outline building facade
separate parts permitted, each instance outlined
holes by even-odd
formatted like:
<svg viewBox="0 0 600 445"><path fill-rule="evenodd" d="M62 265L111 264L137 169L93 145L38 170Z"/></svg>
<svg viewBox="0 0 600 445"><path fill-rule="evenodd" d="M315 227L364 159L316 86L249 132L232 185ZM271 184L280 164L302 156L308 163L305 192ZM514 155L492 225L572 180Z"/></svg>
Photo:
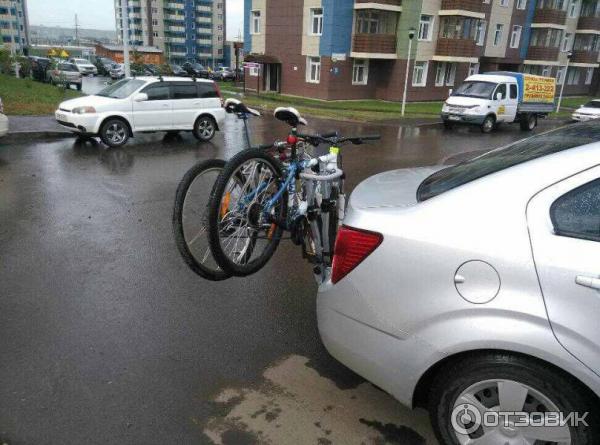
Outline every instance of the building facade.
<svg viewBox="0 0 600 445"><path fill-rule="evenodd" d="M0 0L0 45L8 48L16 53L22 53L24 48L28 47L30 43L28 17L26 0Z"/></svg>
<svg viewBox="0 0 600 445"><path fill-rule="evenodd" d="M444 100L469 74L501 70L520 71L556 77L558 85L565 81L564 94L592 94L600 89L600 0L245 0L245 37L246 61L256 63L248 72L247 83L268 91L326 99L381 99L398 101L402 99L409 49L409 34L413 31L407 93L408 101ZM572 54L566 72L568 54Z"/></svg>
<svg viewBox="0 0 600 445"><path fill-rule="evenodd" d="M168 61L175 63L182 63L186 61L199 62L208 66L217 66L223 64L226 22L226 5L225 0L128 0L129 43L133 46L157 47L163 51ZM116 24L118 36L122 36L121 0L115 0Z"/></svg>

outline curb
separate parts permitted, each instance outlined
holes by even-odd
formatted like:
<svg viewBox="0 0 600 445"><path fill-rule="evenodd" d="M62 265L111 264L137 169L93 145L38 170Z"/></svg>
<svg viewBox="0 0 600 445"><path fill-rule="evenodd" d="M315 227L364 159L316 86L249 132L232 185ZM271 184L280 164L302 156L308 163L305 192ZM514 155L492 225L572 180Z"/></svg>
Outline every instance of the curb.
<svg viewBox="0 0 600 445"><path fill-rule="evenodd" d="M52 139L73 138L77 136L77 135L71 132L65 131L17 131L15 132L11 132L1 139L0 140L0 144L5 143L13 143L27 141L39 140Z"/></svg>

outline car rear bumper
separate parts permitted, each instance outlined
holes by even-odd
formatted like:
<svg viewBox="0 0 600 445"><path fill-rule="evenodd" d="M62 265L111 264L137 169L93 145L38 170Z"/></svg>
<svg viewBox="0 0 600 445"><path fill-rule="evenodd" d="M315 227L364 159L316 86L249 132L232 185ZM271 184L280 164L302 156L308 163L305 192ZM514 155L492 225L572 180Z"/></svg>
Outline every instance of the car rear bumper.
<svg viewBox="0 0 600 445"><path fill-rule="evenodd" d="M98 126L100 120L98 116L94 114L76 114L60 110L55 111L55 119L61 126L70 131L85 134L97 134L99 130Z"/></svg>
<svg viewBox="0 0 600 445"><path fill-rule="evenodd" d="M0 114L0 137L1 137L5 136L8 132L9 128L9 124L8 119L4 114Z"/></svg>
<svg viewBox="0 0 600 445"><path fill-rule="evenodd" d="M348 291L347 287L337 285L333 287L330 283L320 287L317 302L318 329L323 343L330 354L339 361L363 377L391 394L406 406L411 406L415 388L422 371L421 367L433 356L440 355L432 347L413 337L399 338L344 314L327 302L331 299L335 299L337 293Z"/></svg>
<svg viewBox="0 0 600 445"><path fill-rule="evenodd" d="M470 124L481 125L487 116L483 115L470 115L442 112L441 117L444 122L460 124Z"/></svg>

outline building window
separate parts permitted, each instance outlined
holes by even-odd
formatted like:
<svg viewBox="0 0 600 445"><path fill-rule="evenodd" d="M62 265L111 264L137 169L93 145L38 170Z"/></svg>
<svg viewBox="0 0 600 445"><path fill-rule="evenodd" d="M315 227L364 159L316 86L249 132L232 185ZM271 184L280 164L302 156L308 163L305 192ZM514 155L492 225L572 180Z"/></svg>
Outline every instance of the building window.
<svg viewBox="0 0 600 445"><path fill-rule="evenodd" d="M527 0L517 0L516 5L516 9L523 10L527 9L526 8L526 6Z"/></svg>
<svg viewBox="0 0 600 445"><path fill-rule="evenodd" d="M559 67L556 74L556 83L561 86L564 81L564 72L565 68L563 67Z"/></svg>
<svg viewBox="0 0 600 445"><path fill-rule="evenodd" d="M367 85L368 81L368 60L362 59L354 59L353 70L352 85Z"/></svg>
<svg viewBox="0 0 600 445"><path fill-rule="evenodd" d="M479 46L483 46L485 41L486 26L487 24L485 21L481 20L477 21L475 39L477 45Z"/></svg>
<svg viewBox="0 0 600 445"><path fill-rule="evenodd" d="M544 65L541 72L541 75L545 77L549 77L551 75L552 67L548 65Z"/></svg>
<svg viewBox="0 0 600 445"><path fill-rule="evenodd" d="M251 12L252 18L251 34L260 34L261 30L260 21L261 23L261 12L259 11L253 11Z"/></svg>
<svg viewBox="0 0 600 445"><path fill-rule="evenodd" d="M504 7L508 7L509 3L509 0L500 0L500 6Z"/></svg>
<svg viewBox="0 0 600 445"><path fill-rule="evenodd" d="M580 76L580 71L578 68L570 67L567 73L567 84L570 85L575 85L579 84Z"/></svg>
<svg viewBox="0 0 600 445"><path fill-rule="evenodd" d="M587 68L586 73L585 81L585 85L590 85L592 82L594 70L594 68L590 67L591 68Z"/></svg>
<svg viewBox="0 0 600 445"><path fill-rule="evenodd" d="M494 35L493 46L499 46L502 40L502 37L504 25L502 24L496 24L495 29Z"/></svg>
<svg viewBox="0 0 600 445"><path fill-rule="evenodd" d="M561 51L566 52L570 51L571 47L571 41L572 33L565 33L563 40Z"/></svg>
<svg viewBox="0 0 600 445"><path fill-rule="evenodd" d="M470 39L477 40L477 35L480 19L458 16L443 16L440 21L440 28L439 35L441 38L454 39Z"/></svg>
<svg viewBox="0 0 600 445"><path fill-rule="evenodd" d="M416 61L413 69L412 84L414 86L426 86L427 73L428 69L428 61Z"/></svg>
<svg viewBox="0 0 600 445"><path fill-rule="evenodd" d="M456 72L456 64L454 63L438 62L436 65L436 69L435 86L453 86L455 78Z"/></svg>
<svg viewBox="0 0 600 445"><path fill-rule="evenodd" d="M480 65L479 63L473 63L475 64L470 64L468 72L468 76L471 76L479 73Z"/></svg>
<svg viewBox="0 0 600 445"><path fill-rule="evenodd" d="M310 83L319 83L320 81L321 61L320 57L307 57L307 66L306 81Z"/></svg>
<svg viewBox="0 0 600 445"><path fill-rule="evenodd" d="M310 8L311 22L311 35L322 35L323 29L323 8Z"/></svg>
<svg viewBox="0 0 600 445"><path fill-rule="evenodd" d="M571 0L568 7L568 14L570 18L576 18L578 14L578 1L576 0Z"/></svg>
<svg viewBox="0 0 600 445"><path fill-rule="evenodd" d="M433 22L433 16L429 15L421 15L420 20L419 29L418 40L423 41L430 41L432 36Z"/></svg>
<svg viewBox="0 0 600 445"><path fill-rule="evenodd" d="M366 34L373 34L384 33L384 27L382 22L380 13L378 11L360 10L357 13L357 18L356 29L357 33Z"/></svg>
<svg viewBox="0 0 600 445"><path fill-rule="evenodd" d="M517 48L519 47L522 29L522 26L516 25L514 25L513 28L511 35L510 46L512 48Z"/></svg>

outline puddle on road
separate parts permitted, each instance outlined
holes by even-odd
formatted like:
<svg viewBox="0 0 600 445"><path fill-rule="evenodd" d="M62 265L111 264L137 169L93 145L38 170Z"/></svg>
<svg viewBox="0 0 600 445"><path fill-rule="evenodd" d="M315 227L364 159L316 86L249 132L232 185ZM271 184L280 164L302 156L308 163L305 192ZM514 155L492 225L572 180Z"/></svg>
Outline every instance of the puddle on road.
<svg viewBox="0 0 600 445"><path fill-rule="evenodd" d="M341 389L332 381L323 377L307 365L308 358L293 355L267 369L263 375L264 380L258 388L226 388L213 401L222 406L227 415L211 418L203 431L214 443L224 445L272 444L350 445L379 445L388 444L409 445L436 444L425 410L411 410L403 406L387 394L367 382L351 389Z"/></svg>

